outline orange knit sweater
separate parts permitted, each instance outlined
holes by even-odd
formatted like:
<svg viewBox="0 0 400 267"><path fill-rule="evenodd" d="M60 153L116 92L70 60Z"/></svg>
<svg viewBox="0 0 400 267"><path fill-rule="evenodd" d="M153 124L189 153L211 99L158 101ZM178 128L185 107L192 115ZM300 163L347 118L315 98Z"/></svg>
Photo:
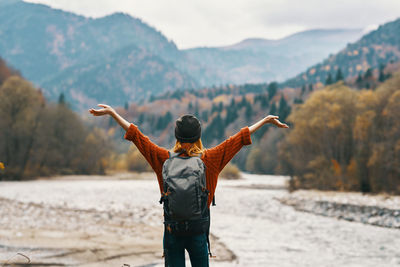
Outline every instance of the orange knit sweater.
<svg viewBox="0 0 400 267"><path fill-rule="evenodd" d="M233 136L230 137L220 144L215 147L208 149L206 149L201 158L206 166L206 178L207 188L210 192L208 200L208 207L211 204L215 191L219 174L225 166L243 146L251 144L251 140L249 128L245 127ZM169 158L169 154L167 149L158 146L152 142L151 142L149 138L139 131L138 127L131 123L124 137L126 139L133 142L152 167L156 174L159 183L160 193L163 193L162 167L165 160Z"/></svg>

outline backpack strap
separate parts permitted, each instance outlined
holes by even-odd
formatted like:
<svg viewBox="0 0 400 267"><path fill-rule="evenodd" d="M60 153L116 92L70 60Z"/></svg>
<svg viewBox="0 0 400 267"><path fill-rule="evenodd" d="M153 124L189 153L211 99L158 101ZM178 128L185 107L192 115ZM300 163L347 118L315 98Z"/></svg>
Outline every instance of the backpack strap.
<svg viewBox="0 0 400 267"><path fill-rule="evenodd" d="M206 234L206 239L208 247L208 254L210 258L216 258L216 256L215 256L211 253L210 242L209 238L210 232L210 228L208 228ZM209 215L210 216L210 210L208 210ZM209 216L210 219L211 221L211 219Z"/></svg>

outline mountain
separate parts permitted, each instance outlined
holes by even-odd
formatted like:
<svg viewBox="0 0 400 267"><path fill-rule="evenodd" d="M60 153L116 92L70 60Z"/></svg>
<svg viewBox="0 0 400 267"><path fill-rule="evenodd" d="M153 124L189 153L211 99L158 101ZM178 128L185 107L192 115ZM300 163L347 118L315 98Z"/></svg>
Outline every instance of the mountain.
<svg viewBox="0 0 400 267"><path fill-rule="evenodd" d="M318 30L310 30L294 34L282 39L277 40L257 39L247 39L239 43L230 46L211 48L196 48L184 50L187 56L200 64L209 66L217 75L220 80L214 83L232 83L236 84L253 83L260 83L274 80L281 81L292 77L311 65L317 63L325 58L331 53L338 51L348 43L355 41L362 36L362 30L358 29L320 29Z"/></svg>
<svg viewBox="0 0 400 267"><path fill-rule="evenodd" d="M55 100L61 92L72 97L67 100L79 104L83 98L95 96L96 101L107 101L111 104L122 104L120 98L130 101L140 95L146 95L174 89L181 89L197 86L195 79L175 67L171 60L179 61L183 55L177 48L175 44L160 33L140 20L122 13L117 13L97 19L93 19L54 9L44 5L27 3L17 0L1 2L0 15L0 55L9 62L12 66L21 71L22 75L44 89L45 95ZM106 98L102 97L91 89L100 78L107 79L107 83L102 83L101 88L115 93L116 97L111 94ZM115 58L126 59L115 63ZM141 77L132 81L131 76ZM108 65L107 73L102 69ZM136 61L126 60L133 57Z"/></svg>
<svg viewBox="0 0 400 267"><path fill-rule="evenodd" d="M141 101L151 95L157 95L171 90L194 88L221 84L266 82L273 80L281 80L294 75L342 47L348 42L356 39L361 35L361 30L318 30L303 32L278 40L250 39L234 45L215 48L202 48L179 50L175 44L161 33L140 20L123 13L116 13L105 17L94 19L59 10L40 4L27 3L20 0L0 0L0 55L25 77L41 87L46 97L54 101L62 92L74 108L84 108L88 103L105 102L114 105L122 105L126 102Z"/></svg>
<svg viewBox="0 0 400 267"><path fill-rule="evenodd" d="M0 9L0 49L2 56L17 68L29 79L39 82L59 71L78 63L84 62L90 59L103 57L110 54L111 52L132 44L158 55L171 53L172 58L178 51L175 44L169 41L159 32L139 20L122 13L118 13L98 19L92 19L48 7L44 5L27 3L15 0ZM35 62L40 62L39 67Z"/></svg>
<svg viewBox="0 0 400 267"><path fill-rule="evenodd" d="M354 77L360 74L364 74L369 69L374 69L381 68L390 63L396 62L400 60L400 19L396 20L382 25L379 28L365 35L358 41L347 45L346 47L335 54L331 55L319 63L307 68L305 71L290 79L282 83L282 87L286 86L291 87L300 87L306 84L324 83L330 73L333 78L340 68L343 77Z"/></svg>

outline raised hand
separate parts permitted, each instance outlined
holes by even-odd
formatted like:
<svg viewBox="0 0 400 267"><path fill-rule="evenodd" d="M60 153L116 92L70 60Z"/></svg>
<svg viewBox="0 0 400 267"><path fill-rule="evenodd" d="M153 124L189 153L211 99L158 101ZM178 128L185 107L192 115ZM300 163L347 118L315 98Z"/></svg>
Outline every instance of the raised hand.
<svg viewBox="0 0 400 267"><path fill-rule="evenodd" d="M288 125L283 123L278 120L279 117L277 116L271 115L267 115L269 116L265 117L264 122L266 123L270 123L275 125L280 128L289 128L289 126Z"/></svg>
<svg viewBox="0 0 400 267"><path fill-rule="evenodd" d="M113 108L111 106L103 104L98 104L99 107L102 107L102 109L97 109L97 110L92 108L90 109L89 110L90 113L95 116L112 115L113 112L115 112Z"/></svg>

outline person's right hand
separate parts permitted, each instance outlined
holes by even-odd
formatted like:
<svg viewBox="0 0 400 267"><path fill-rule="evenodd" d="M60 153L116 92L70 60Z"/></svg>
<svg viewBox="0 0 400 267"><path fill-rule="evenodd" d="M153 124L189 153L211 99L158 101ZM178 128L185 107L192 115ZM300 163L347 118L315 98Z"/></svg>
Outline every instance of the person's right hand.
<svg viewBox="0 0 400 267"><path fill-rule="evenodd" d="M94 108L89 109L89 111L92 115L96 116L111 115L114 111L114 110L111 106L103 104L99 104L97 105L103 108L101 109L92 109Z"/></svg>

